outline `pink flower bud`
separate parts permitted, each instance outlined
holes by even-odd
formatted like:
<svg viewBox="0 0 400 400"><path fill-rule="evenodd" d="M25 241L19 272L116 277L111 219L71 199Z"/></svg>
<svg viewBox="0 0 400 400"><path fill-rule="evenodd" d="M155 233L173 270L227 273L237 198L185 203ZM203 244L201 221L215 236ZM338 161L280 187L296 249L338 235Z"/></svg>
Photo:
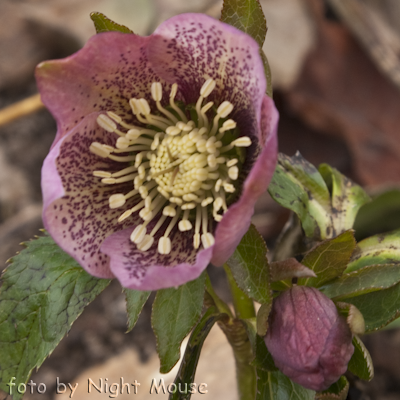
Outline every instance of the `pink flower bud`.
<svg viewBox="0 0 400 400"><path fill-rule="evenodd" d="M272 310L269 319L269 327L265 341L278 369L293 381L309 389L320 391L327 389L330 385L337 381L347 369L347 365L354 351L351 332L344 318L338 314L335 304L327 297L315 288L302 286L295 286L281 294L274 300Z"/></svg>

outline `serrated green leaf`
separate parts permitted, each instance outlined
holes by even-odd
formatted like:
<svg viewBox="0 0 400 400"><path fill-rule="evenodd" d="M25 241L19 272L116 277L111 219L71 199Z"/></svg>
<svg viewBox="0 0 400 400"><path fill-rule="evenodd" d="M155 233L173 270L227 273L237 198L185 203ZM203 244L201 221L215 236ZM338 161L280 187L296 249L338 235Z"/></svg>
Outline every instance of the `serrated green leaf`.
<svg viewBox="0 0 400 400"><path fill-rule="evenodd" d="M345 376L341 376L338 381L333 384L326 390L322 392L317 392L314 400L346 400L350 385L348 381Z"/></svg>
<svg viewBox="0 0 400 400"><path fill-rule="evenodd" d="M119 24L113 21L100 12L91 12L90 17L94 23L97 35L99 33L113 31L124 33L128 33L132 34L134 32L127 27Z"/></svg>
<svg viewBox="0 0 400 400"><path fill-rule="evenodd" d="M143 307L150 295L152 291L141 291L126 289L124 287L124 291L126 299L127 310L128 322L128 328L127 332L131 331L135 325L143 308Z"/></svg>
<svg viewBox="0 0 400 400"><path fill-rule="evenodd" d="M9 394L9 389L6 385L13 376L16 383L26 383L33 369L40 366L44 360L54 349L86 306L109 284L110 280L103 280L92 277L81 268L78 263L58 247L50 237L46 236L26 243L26 249L22 250L17 256L13 257L2 278L3 283L0 292L0 387ZM16 400L22 398L21 394L17 393L12 397Z"/></svg>
<svg viewBox="0 0 400 400"><path fill-rule="evenodd" d="M349 273L344 274L335 280L319 288L326 296L335 300L341 300L379 290L386 289L394 285L400 281L400 265L396 264L387 264L385 265L371 265Z"/></svg>
<svg viewBox="0 0 400 400"><path fill-rule="evenodd" d="M361 340L358 336L354 336L352 341L355 350L353 355L348 364L348 369L354 374L360 378L364 380L369 381L374 377L374 369L371 357L367 349Z"/></svg>
<svg viewBox="0 0 400 400"><path fill-rule="evenodd" d="M221 21L231 25L253 37L256 40L260 47L262 47L266 37L267 29L266 20L261 6L259 0L224 0L221 15Z"/></svg>
<svg viewBox="0 0 400 400"><path fill-rule="evenodd" d="M337 170L326 164L321 164L318 169L325 181L331 188L331 204L334 210L333 226L336 232L342 232L352 228L354 224L357 213L362 206L371 200L370 198L362 188L343 175Z"/></svg>
<svg viewBox="0 0 400 400"><path fill-rule="evenodd" d="M315 278L302 278L298 280L299 285L304 285L318 287L342 274L346 268L349 260L356 244L353 232L351 231L347 231L332 239L327 240L316 246L316 247L306 254L302 261L302 264L314 271L318 277Z"/></svg>
<svg viewBox="0 0 400 400"><path fill-rule="evenodd" d="M270 287L269 265L266 256L267 248L264 240L252 224L248 231L243 237L231 258L227 261L237 284L249 297L260 303L268 303L272 302L272 295Z"/></svg>
<svg viewBox="0 0 400 400"><path fill-rule="evenodd" d="M386 330L391 329L396 329L400 328L400 318L398 318L388 324L384 329Z"/></svg>
<svg viewBox="0 0 400 400"><path fill-rule="evenodd" d="M315 395L315 391L307 389L293 382L287 377L279 371L264 371L260 369L257 369L257 389L256 400L281 400L285 399L296 400L314 400Z"/></svg>
<svg viewBox="0 0 400 400"><path fill-rule="evenodd" d="M290 209L298 216L307 237L313 238L317 240L325 239L333 236L333 230L331 226L331 212L329 192L324 180L316 168L298 153L294 157L289 157L279 153L278 164L268 190L274 200L284 207Z"/></svg>
<svg viewBox="0 0 400 400"><path fill-rule="evenodd" d="M157 341L157 349L160 360L160 373L168 373L178 361L180 357L180 345L184 339L201 316L205 286L205 275L204 273L197 279L187 283L177 288L162 289L158 291L153 304L152 319L152 325Z"/></svg>
<svg viewBox="0 0 400 400"><path fill-rule="evenodd" d="M259 0L224 0L221 15L221 21L231 25L253 37L260 46L260 55L263 63L265 76L267 83L267 88L266 92L268 96L272 97L272 87L271 72L267 58L262 49L265 39L267 31L267 26L265 17L261 6Z"/></svg>
<svg viewBox="0 0 400 400"><path fill-rule="evenodd" d="M375 235L363 240L359 242L352 256L349 264L345 272L349 272L357 270L366 266L378 264L393 264L400 263L400 229L389 233Z"/></svg>
<svg viewBox="0 0 400 400"><path fill-rule="evenodd" d="M190 384L194 382L196 370L202 347L207 336L214 325L217 321L227 317L227 315L219 313L216 307L209 307L199 322L194 329L189 339L182 361L179 371L174 382L176 386L182 388L181 392L178 390L170 394L169 400L189 400L191 396L190 389Z"/></svg>
<svg viewBox="0 0 400 400"><path fill-rule="evenodd" d="M346 299L347 302L355 305L363 315L365 322L366 333L381 329L400 316L400 282L390 288Z"/></svg>
<svg viewBox="0 0 400 400"><path fill-rule="evenodd" d="M278 371L278 370L274 363L272 356L269 352L265 344L264 338L258 335L256 331L256 325L257 323L255 318L243 320L242 321L244 324L251 344L254 357L253 362L252 360L251 365L257 368L261 369L265 371Z"/></svg>

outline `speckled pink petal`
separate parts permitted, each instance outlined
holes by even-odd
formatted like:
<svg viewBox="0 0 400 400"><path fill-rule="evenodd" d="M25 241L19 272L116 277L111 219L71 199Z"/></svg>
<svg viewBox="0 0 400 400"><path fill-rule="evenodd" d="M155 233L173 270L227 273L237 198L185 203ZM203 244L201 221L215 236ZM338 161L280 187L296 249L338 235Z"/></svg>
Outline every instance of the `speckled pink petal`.
<svg viewBox="0 0 400 400"><path fill-rule="evenodd" d="M218 225L215 232L215 243L211 262L215 265L219 266L226 262L233 253L239 242L250 226L255 204L258 198L267 188L275 169L277 158L277 128L279 115L272 100L268 96L264 96L262 107L260 130L261 135L260 142L262 146L261 151L257 160L253 166L243 185L242 193L238 201L229 207L221 222Z"/></svg>
<svg viewBox="0 0 400 400"><path fill-rule="evenodd" d="M148 62L145 49L149 39L132 34L124 34L116 32L108 32L93 36L80 51L65 59L43 62L36 68L36 77L42 100L45 105L56 119L58 128L57 135L53 145L86 116L93 112L108 110L116 112L130 122L133 117L128 102L131 97L145 97L150 99L150 89L152 81L160 81L159 77L155 75Z"/></svg>
<svg viewBox="0 0 400 400"><path fill-rule="evenodd" d="M266 88L266 84L262 62L259 53L259 46L250 36L229 25L202 14L189 14L176 15L160 25L149 39L149 43L147 48L149 61L151 62L156 73L171 84L177 82L186 102L191 103L196 102L201 87L207 78L212 78L216 80L217 86L208 99L212 100L219 104L226 99L234 104L235 111L243 111L252 108L251 112L255 112L255 118L259 120L262 99Z"/></svg>
<svg viewBox="0 0 400 400"><path fill-rule="evenodd" d="M131 243L129 237L134 227L123 231L117 232L107 238L101 247L101 251L110 257L110 267L112 272L119 280L123 286L131 289L144 290L155 290L182 285L187 282L196 279L208 265L211 258L212 251L212 247L204 250L196 251L192 246L193 241L192 236L174 229L170 236L172 244L172 250L170 254L166 255L162 255L157 252L157 248L158 240L164 230L162 228L155 236L155 240L152 246L148 251L144 252L137 249L136 245ZM149 232L152 228L155 222L149 225Z"/></svg>
<svg viewBox="0 0 400 400"><path fill-rule="evenodd" d="M135 215L122 223L117 222L118 217L127 209L128 205L120 208L111 210L108 203L109 196L115 193L126 193L133 189L131 184L119 185L114 186L101 184L101 178L93 177L93 171L97 170L114 171L120 170L128 165L97 157L89 151L90 144L94 141L112 145L115 140L114 135L106 132L97 126L96 119L99 113L93 113L80 122L74 129L54 146L45 160L42 170L42 187L44 202L43 220L45 227L60 247L73 257L92 275L103 278L114 277L110 271L108 257L99 252L99 248L104 239L115 231L123 229L135 223Z"/></svg>
<svg viewBox="0 0 400 400"><path fill-rule="evenodd" d="M266 83L257 43L247 35L230 26L200 14L184 14L165 21L150 38L111 32L96 35L76 54L63 60L46 62L39 65L36 74L43 101L57 120L58 132L51 151L45 162L42 183L45 204L44 215L45 226L59 245L76 259L91 274L100 277L116 276L124 286L135 289L150 290L179 285L198 277L211 260L217 265L222 264L231 254L248 228L256 199L266 188L271 178L276 162L276 135L277 113L271 100L264 95ZM236 121L241 135L250 136L252 143L239 177L244 182L239 201L232 205L215 230L216 245L205 250L195 251L192 245L192 234L175 229L171 232L172 252L168 255L160 255L157 251L158 238L166 230L164 225L157 234L155 242L149 251L141 252L129 239L130 234L141 221L137 214L118 225L117 218L133 203L116 210L109 210L108 199L111 194L128 192L132 186L102 186L101 179L93 176L93 170L118 170L127 166L99 158L88 151L93 141L114 145L116 137L99 128L95 120L100 111L114 111L128 122L137 123L129 107L129 99L145 97L153 110L154 102L150 97L151 82L162 81L164 90L163 103L168 102L167 94L171 84L177 82L179 86L177 98L189 103L194 103L205 80L211 77L216 80L217 86L208 98L217 105L228 99L235 106L230 117ZM149 224L149 230L156 223L157 218Z"/></svg>

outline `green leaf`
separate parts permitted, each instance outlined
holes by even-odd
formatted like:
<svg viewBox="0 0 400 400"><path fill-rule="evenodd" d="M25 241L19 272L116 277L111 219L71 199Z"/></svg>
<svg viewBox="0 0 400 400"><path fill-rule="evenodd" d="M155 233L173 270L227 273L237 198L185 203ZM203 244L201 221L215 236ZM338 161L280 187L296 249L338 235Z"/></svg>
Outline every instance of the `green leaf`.
<svg viewBox="0 0 400 400"><path fill-rule="evenodd" d="M352 256L349 264L346 270L346 272L354 271L366 266L378 264L391 264L400 263L400 229L389 233L376 235L363 240L359 242Z"/></svg>
<svg viewBox="0 0 400 400"><path fill-rule="evenodd" d="M362 239L378 232L388 232L400 228L400 189L392 189L379 194L373 197L372 201L362 206L357 216L354 226L358 240Z"/></svg>
<svg viewBox="0 0 400 400"><path fill-rule="evenodd" d="M348 381L345 376L341 376L338 381L333 384L326 390L322 392L317 392L316 397L315 395L315 400L346 400L350 385Z"/></svg>
<svg viewBox="0 0 400 400"><path fill-rule="evenodd" d="M262 47L266 37L267 29L266 20L261 6L259 0L224 0L221 15L221 21L231 25L253 37L256 40L260 47Z"/></svg>
<svg viewBox="0 0 400 400"><path fill-rule="evenodd" d="M132 34L134 32L127 27L119 24L113 21L100 12L91 12L90 17L94 23L97 35L99 33L113 31L124 33L128 33Z"/></svg>
<svg viewBox="0 0 400 400"><path fill-rule="evenodd" d="M348 369L354 374L360 378L364 380L369 381L374 377L374 369L371 357L367 349L361 340L358 336L354 336L352 341L355 350L353 355L348 364Z"/></svg>
<svg viewBox="0 0 400 400"><path fill-rule="evenodd" d="M189 400L191 396L190 390L191 388L191 383L194 382L196 370L202 347L206 338L214 324L219 320L227 317L227 315L219 313L216 307L209 307L199 322L194 329L190 337L177 375L174 382L176 386L182 388L182 392L178 390L174 393L170 393L169 400ZM185 391L187 393L181 393Z"/></svg>
<svg viewBox="0 0 400 400"><path fill-rule="evenodd" d="M261 6L259 0L224 0L221 16L221 21L231 25L253 37L260 46L260 55L263 63L265 76L267 81L267 95L272 97L272 87L271 72L267 58L262 49L267 32L267 23Z"/></svg>
<svg viewBox="0 0 400 400"><path fill-rule="evenodd" d="M255 318L252 319L242 320L246 329L251 345L254 355L254 359L251 363L251 365L257 368L261 369L265 371L279 371L275 365L272 356L269 352L265 344L264 338L258 335L256 331L256 325L257 323Z"/></svg>
<svg viewBox="0 0 400 400"><path fill-rule="evenodd" d="M335 232L342 232L352 228L354 224L356 216L361 206L369 202L371 199L362 188L343 175L338 171L327 164L321 164L318 169L325 181L331 189L331 202L334 212L333 224Z"/></svg>
<svg viewBox="0 0 400 400"><path fill-rule="evenodd" d="M262 304L272 302L272 295L270 287L269 265L266 256L267 248L264 240L252 224L248 231L243 237L240 243L231 257L228 261L228 263L236 282L241 289L251 298Z"/></svg>
<svg viewBox="0 0 400 400"><path fill-rule="evenodd" d="M384 265L371 265L349 273L344 274L337 279L319 288L326 296L335 300L341 300L379 290L386 289L394 285L400 281L400 268L399 264L388 264Z"/></svg>
<svg viewBox="0 0 400 400"><path fill-rule="evenodd" d="M15 377L15 383L26 383L33 369L40 366L44 360L54 349L86 306L109 284L110 280L101 280L93 277L83 270L78 263L58 247L50 237L46 236L26 243L26 248L10 260L11 264L7 268L2 278L3 283L0 292L0 335L1 339L0 354L0 387L9 394L9 389L6 385L11 377ZM17 393L13 395L14 400L21 398L21 394Z"/></svg>
<svg viewBox="0 0 400 400"><path fill-rule="evenodd" d="M400 316L400 283L398 283L390 288L346 299L347 302L355 305L363 315L365 322L366 333L368 333L382 328Z"/></svg>
<svg viewBox="0 0 400 400"><path fill-rule="evenodd" d="M272 76L270 66L267 58L263 50L261 49L260 48L260 53L264 68L264 73L266 78L267 86L266 93L269 97L273 98L273 97Z"/></svg>
<svg viewBox="0 0 400 400"><path fill-rule="evenodd" d="M257 368L257 389L256 400L281 400L285 399L296 400L314 400L315 392L293 382L287 377L279 371L265 371Z"/></svg>
<svg viewBox="0 0 400 400"><path fill-rule="evenodd" d="M141 291L126 289L124 287L124 291L126 299L128 320L128 328L127 332L131 331L135 325L143 308L143 307L150 295L152 291Z"/></svg>
<svg viewBox="0 0 400 400"><path fill-rule="evenodd" d="M318 287L342 274L346 268L349 260L356 244L353 232L351 231L347 231L332 239L323 242L306 254L302 261L302 264L314 271L318 277L314 278L300 278L297 284Z"/></svg>
<svg viewBox="0 0 400 400"><path fill-rule="evenodd" d="M294 212L300 220L306 236L315 240L322 240L334 237L347 230L351 229L358 211L369 199L363 189L341 174L335 169L325 164L321 165L318 170L310 163L302 157L299 153L292 157L280 154L278 160L278 165L269 188L269 192L275 201Z"/></svg>
<svg viewBox="0 0 400 400"><path fill-rule="evenodd" d="M283 154L279 154L278 163L268 190L274 200L284 207L289 209L296 213L300 220L306 236L318 240L325 239L333 236L333 230L331 226L331 212L329 192L324 180L316 168L310 163L302 157L300 153L296 153L294 157L289 157Z"/></svg>
<svg viewBox="0 0 400 400"><path fill-rule="evenodd" d="M396 329L400 328L400 318L398 318L388 324L384 329L386 330L389 329Z"/></svg>
<svg viewBox="0 0 400 400"><path fill-rule="evenodd" d="M192 328L200 318L203 304L205 280L204 272L198 279L187 283L177 288L162 289L158 291L153 304L152 319L152 324L157 342L157 349L160 360L160 373L168 373L178 361L180 357L180 345Z"/></svg>

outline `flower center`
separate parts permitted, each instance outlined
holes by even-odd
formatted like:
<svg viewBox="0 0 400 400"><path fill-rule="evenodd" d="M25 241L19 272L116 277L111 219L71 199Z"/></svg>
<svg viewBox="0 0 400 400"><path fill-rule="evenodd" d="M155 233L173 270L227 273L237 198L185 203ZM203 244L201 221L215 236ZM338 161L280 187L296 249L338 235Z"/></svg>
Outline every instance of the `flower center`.
<svg viewBox="0 0 400 400"><path fill-rule="evenodd" d="M218 106L211 121L206 113L214 106L213 102L203 103L217 85L213 79L208 79L203 85L197 102L191 113L195 120L188 120L187 116L174 101L178 87L177 83L171 86L169 111L161 105L162 93L162 85L158 81L152 84L151 93L160 115L152 114L148 103L144 98L138 99L133 98L129 101L133 114L145 127L135 126L124 122L121 117L110 111L97 117L97 123L107 131L118 135L115 148L94 141L89 148L91 152L101 157L128 164L129 166L115 173L104 171L94 171L94 176L102 178L102 183L112 185L132 181L135 189L125 194L112 194L109 199L110 208L114 209L123 206L129 198L136 205L119 216L118 223L130 217L136 211L144 222L133 230L130 239L141 251L146 251L154 244L154 237L169 217L169 223L158 243L158 253L168 255L171 251L171 241L169 236L176 223L181 232L193 230L193 245L197 250L202 244L205 249L214 244L213 221L219 222L227 210L226 195L235 192L234 181L238 179L240 162L239 152L236 148L251 146L251 139L244 136L228 142L225 133L236 129L236 122L225 118L233 111L233 105L226 100ZM147 228L148 224L158 216L158 221L149 233ZM123 156L115 155L119 153L127 153Z"/></svg>

